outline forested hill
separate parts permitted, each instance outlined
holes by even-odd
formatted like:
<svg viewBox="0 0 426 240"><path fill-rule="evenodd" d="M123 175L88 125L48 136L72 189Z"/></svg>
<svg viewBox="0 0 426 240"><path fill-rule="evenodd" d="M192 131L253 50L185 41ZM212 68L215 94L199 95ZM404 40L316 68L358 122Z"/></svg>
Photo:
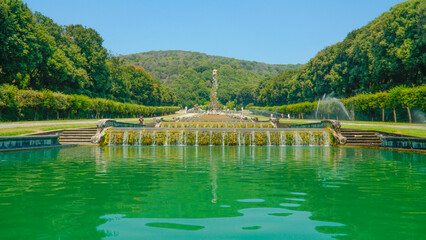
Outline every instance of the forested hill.
<svg viewBox="0 0 426 240"><path fill-rule="evenodd" d="M328 47L321 51L298 71L289 72L264 80L252 94L256 104L273 106L299 102L316 100L325 94L334 92L336 97L348 97L360 93L365 93L383 91L402 85L410 86L426 84L426 0L410 0L395 6L363 27L349 33L343 41Z"/></svg>
<svg viewBox="0 0 426 240"><path fill-rule="evenodd" d="M13 85L25 90L41 90L46 89L67 94L79 94L95 98L98 97L110 99L122 102L129 102L147 105L171 105L176 103L175 97L169 88L165 87L152 77L141 67L124 65L119 58L111 56L103 45L103 39L96 30L78 24L62 26L55 23L54 20L37 12L33 13L22 0L0 0L0 84ZM0 92L0 106L4 101L4 97Z"/></svg>
<svg viewBox="0 0 426 240"><path fill-rule="evenodd" d="M218 56L213 56L202 53L185 51L172 50L168 51L153 51L121 56L125 63L132 65L138 65L142 67L155 78L160 79L161 82L175 90L179 103L189 106L196 104L202 104L209 100L210 82L212 78L212 69L218 69L218 75L219 89L218 92L219 100L224 104L235 99L241 98L241 91L248 88L252 89L263 79L277 74L284 71L298 69L302 66L301 64L283 65L274 65L251 61L247 61Z"/></svg>

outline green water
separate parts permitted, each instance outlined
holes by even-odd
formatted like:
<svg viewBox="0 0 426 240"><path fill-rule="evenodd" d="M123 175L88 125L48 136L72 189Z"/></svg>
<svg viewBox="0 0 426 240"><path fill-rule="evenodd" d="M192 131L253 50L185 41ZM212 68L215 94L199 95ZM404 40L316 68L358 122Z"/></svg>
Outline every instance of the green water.
<svg viewBox="0 0 426 240"><path fill-rule="evenodd" d="M0 154L0 239L235 239L423 239L426 235L426 155L358 148L306 147L119 147L87 147L41 150Z"/></svg>

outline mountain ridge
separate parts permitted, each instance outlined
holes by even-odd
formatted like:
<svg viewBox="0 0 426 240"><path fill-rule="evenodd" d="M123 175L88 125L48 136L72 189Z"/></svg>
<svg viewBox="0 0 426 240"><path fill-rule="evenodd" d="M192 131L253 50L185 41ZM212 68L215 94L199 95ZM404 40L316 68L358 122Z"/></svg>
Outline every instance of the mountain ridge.
<svg viewBox="0 0 426 240"><path fill-rule="evenodd" d="M270 64L253 61L243 60L227 57L211 55L194 51L172 50L163 50L159 51L151 51L118 56L123 60L125 64L132 65L141 66L155 78L159 80L164 84L174 89L181 104L191 106L208 101L210 84L213 69L217 69L219 86L218 92L219 100L224 104L229 101L233 101L237 96L237 90L241 89L246 85L257 85L263 78L274 76L282 72L289 70L296 70L302 67L302 64Z"/></svg>

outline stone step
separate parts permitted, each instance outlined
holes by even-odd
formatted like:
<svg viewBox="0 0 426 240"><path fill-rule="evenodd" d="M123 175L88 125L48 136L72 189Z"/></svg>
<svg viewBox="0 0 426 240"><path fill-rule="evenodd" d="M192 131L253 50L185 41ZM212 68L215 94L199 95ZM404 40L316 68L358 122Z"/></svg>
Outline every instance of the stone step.
<svg viewBox="0 0 426 240"><path fill-rule="evenodd" d="M375 131L368 130L350 129L341 129L341 134L345 137L347 141L345 145L348 146L379 146L381 145L381 141L379 137L377 136Z"/></svg>
<svg viewBox="0 0 426 240"><path fill-rule="evenodd" d="M342 134L343 136L348 137L354 137L358 138L363 137L379 137L375 134L356 134L352 135Z"/></svg>
<svg viewBox="0 0 426 240"><path fill-rule="evenodd" d="M372 135L376 135L376 133L374 132L352 132L350 133L340 133L344 136L348 136L361 135L367 135L371 136Z"/></svg>
<svg viewBox="0 0 426 240"><path fill-rule="evenodd" d="M63 136L80 136L84 137L85 136L89 137L90 135L90 137L95 135L96 134L86 133L64 133L60 135Z"/></svg>
<svg viewBox="0 0 426 240"><path fill-rule="evenodd" d="M346 139L347 141L352 140L380 140L380 138L376 137L346 137Z"/></svg>
<svg viewBox="0 0 426 240"><path fill-rule="evenodd" d="M91 143L91 141L80 139L68 139L66 140L62 140L58 141L61 143L76 142L80 142Z"/></svg>
<svg viewBox="0 0 426 240"><path fill-rule="evenodd" d="M372 134L376 134L376 132L341 132L342 135L365 135Z"/></svg>
<svg viewBox="0 0 426 240"><path fill-rule="evenodd" d="M365 136L361 137L346 137L347 140L351 139L352 140L380 140L380 138L376 136Z"/></svg>
<svg viewBox="0 0 426 240"><path fill-rule="evenodd" d="M88 142L91 138L92 137L87 137L71 136L68 136L64 137L60 137L59 140L63 140L74 139L81 139L88 140Z"/></svg>
<svg viewBox="0 0 426 240"><path fill-rule="evenodd" d="M81 144L88 145L97 145L90 142L60 142L60 144L72 144L83 145Z"/></svg>
<svg viewBox="0 0 426 240"><path fill-rule="evenodd" d="M349 138L359 138L357 139L362 138L378 138L378 136L376 135L343 135L344 137Z"/></svg>
<svg viewBox="0 0 426 240"><path fill-rule="evenodd" d="M379 146L382 144L378 143L346 143L345 146Z"/></svg>
<svg viewBox="0 0 426 240"><path fill-rule="evenodd" d="M368 141L364 140L353 140L351 141L347 141L347 143L381 143L381 141L379 140L366 140Z"/></svg>
<svg viewBox="0 0 426 240"><path fill-rule="evenodd" d="M350 129L342 128L339 130L348 132L353 131L373 131L371 130L356 129Z"/></svg>
<svg viewBox="0 0 426 240"><path fill-rule="evenodd" d="M64 129L63 134L65 133L69 133L67 134L72 133L70 134L77 133L85 133L96 134L97 131L95 130L65 130Z"/></svg>
<svg viewBox="0 0 426 240"><path fill-rule="evenodd" d="M91 137L95 135L97 131L97 127L91 127L93 128L88 128L68 129L64 130L61 135L58 141L62 144L77 144L82 145L80 144L88 145L92 144L91 141Z"/></svg>
<svg viewBox="0 0 426 240"><path fill-rule="evenodd" d="M75 137L66 137L64 138L60 138L59 141L70 140L78 140L91 141L91 138L87 138Z"/></svg>

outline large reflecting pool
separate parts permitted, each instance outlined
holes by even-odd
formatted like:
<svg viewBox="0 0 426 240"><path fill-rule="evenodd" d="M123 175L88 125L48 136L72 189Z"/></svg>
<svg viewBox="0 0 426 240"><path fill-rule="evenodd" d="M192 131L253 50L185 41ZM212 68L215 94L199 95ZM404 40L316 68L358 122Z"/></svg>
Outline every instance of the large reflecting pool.
<svg viewBox="0 0 426 240"><path fill-rule="evenodd" d="M423 239L426 235L426 155L373 149L317 147L119 147L86 147L40 150L0 154L0 239L235 239Z"/></svg>

